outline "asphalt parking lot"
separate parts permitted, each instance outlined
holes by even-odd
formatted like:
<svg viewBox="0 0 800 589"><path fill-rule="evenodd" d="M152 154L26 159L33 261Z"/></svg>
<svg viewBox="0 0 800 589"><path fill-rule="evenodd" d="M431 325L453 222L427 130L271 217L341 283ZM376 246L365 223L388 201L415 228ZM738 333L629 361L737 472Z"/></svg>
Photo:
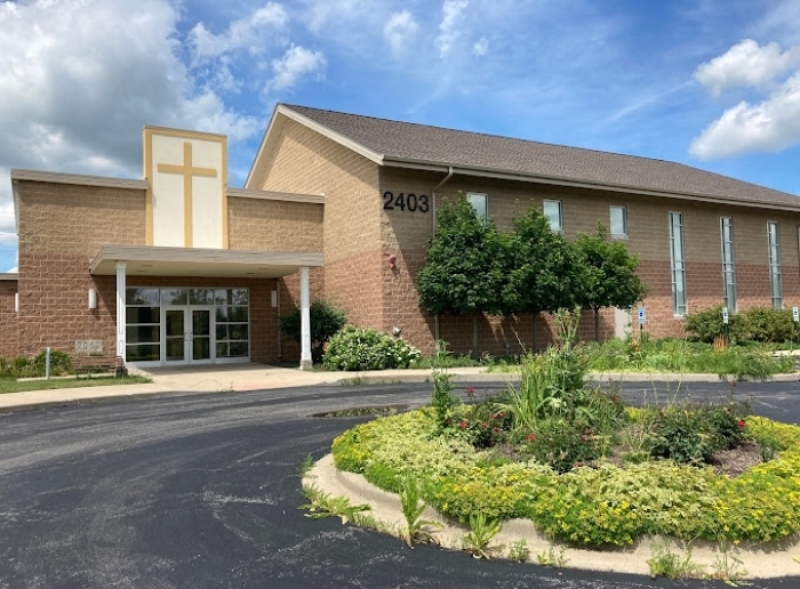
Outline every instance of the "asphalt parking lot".
<svg viewBox="0 0 800 589"><path fill-rule="evenodd" d="M0 588L206 588L409 587L510 588L535 587L576 588L723 587L720 582L694 581L677 582L639 577L476 560L465 554L422 545L411 551L397 539L343 525L337 519L313 520L303 516L298 467L307 454L317 458L327 453L332 439L359 419L315 419L312 414L342 408L381 404L419 405L429 400L430 384L323 386L229 394L181 395L12 412L0 415ZM751 398L756 412L774 419L800 423L800 387L797 383L739 384L731 391L725 383L693 383L676 392L676 386L656 383L625 385L621 394L633 403L689 395L698 400L715 399L731 392L738 398ZM800 587L800 577L753 582L754 587L775 588ZM482 395L503 385L476 383L476 394Z"/></svg>

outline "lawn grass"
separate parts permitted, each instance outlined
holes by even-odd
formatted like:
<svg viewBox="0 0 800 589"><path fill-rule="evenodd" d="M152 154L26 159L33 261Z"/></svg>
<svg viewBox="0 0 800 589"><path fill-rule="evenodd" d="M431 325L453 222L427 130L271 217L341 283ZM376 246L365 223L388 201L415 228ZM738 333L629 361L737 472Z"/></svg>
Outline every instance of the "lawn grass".
<svg viewBox="0 0 800 589"><path fill-rule="evenodd" d="M112 376L106 377L98 377L75 379L61 379L26 381L18 381L14 378L10 377L0 377L0 394L32 391L73 388L116 385L143 384L153 382L144 376L129 376L118 378Z"/></svg>

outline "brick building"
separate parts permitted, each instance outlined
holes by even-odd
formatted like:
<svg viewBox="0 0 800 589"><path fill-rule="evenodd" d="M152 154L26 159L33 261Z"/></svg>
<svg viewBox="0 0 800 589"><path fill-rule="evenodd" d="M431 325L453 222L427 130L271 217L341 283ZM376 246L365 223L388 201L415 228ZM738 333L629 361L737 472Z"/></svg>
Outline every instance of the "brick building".
<svg viewBox="0 0 800 589"><path fill-rule="evenodd" d="M398 327L404 337L428 353L437 337L448 341L454 351L468 352L476 334L479 353L512 353L533 343L532 317L482 318L474 335L471 317L429 317L419 309L413 281L433 231L437 203L462 193L504 230L524 207L542 207L552 226L570 238L602 222L641 259L640 274L648 285L647 330L655 336L681 335L684 314L724 302L731 308L800 305L800 200L795 196L671 162L531 142L286 105L277 106L243 189L227 187L226 141L223 136L146 127L142 181L17 170L11 171L19 240L19 275L0 275L0 356L33 355L48 346L70 352L122 354L128 363L152 364L295 360L301 355L296 345L280 337L276 318L310 297L324 298L344 310L351 323L390 331ZM631 317L613 309L602 314L603 337L622 333ZM547 321L538 321L537 342L549 338Z"/></svg>

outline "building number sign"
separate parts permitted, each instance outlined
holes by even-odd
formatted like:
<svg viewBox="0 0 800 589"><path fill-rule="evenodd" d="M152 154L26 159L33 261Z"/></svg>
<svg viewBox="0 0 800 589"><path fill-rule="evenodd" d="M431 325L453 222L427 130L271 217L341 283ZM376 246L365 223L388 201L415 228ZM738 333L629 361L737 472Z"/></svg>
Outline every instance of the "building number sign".
<svg viewBox="0 0 800 589"><path fill-rule="evenodd" d="M429 199L428 195L423 194L419 195L412 193L399 193L396 197L393 192L388 191L383 193L383 209L390 211L398 209L402 211L417 212L426 213L430 210Z"/></svg>

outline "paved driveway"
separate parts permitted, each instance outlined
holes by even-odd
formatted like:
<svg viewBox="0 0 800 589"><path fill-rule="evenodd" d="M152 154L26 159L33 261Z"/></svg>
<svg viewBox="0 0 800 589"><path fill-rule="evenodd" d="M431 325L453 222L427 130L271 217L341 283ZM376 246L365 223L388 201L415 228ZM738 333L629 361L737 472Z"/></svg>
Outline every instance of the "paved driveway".
<svg viewBox="0 0 800 589"><path fill-rule="evenodd" d="M420 404L429 398L429 385L387 385L274 390L241 394L192 395L0 414L0 588L203 588L414 587L503 588L542 587L567 588L722 587L721 583L653 581L647 578L542 568L534 565L476 561L465 554L421 546L411 551L396 539L342 525L334 519L314 521L303 516L297 468L305 456L326 454L333 437L359 420L311 418L310 414L329 409L372 404ZM783 420L800 421L795 382L736 387L740 395L754 394L757 411ZM695 385L691 393L700 397L725 393L722 385ZM800 578L756 582L755 587L800 587ZM643 389L653 395L653 385L626 388L627 397L641 399ZM487 385L475 384L481 394Z"/></svg>

